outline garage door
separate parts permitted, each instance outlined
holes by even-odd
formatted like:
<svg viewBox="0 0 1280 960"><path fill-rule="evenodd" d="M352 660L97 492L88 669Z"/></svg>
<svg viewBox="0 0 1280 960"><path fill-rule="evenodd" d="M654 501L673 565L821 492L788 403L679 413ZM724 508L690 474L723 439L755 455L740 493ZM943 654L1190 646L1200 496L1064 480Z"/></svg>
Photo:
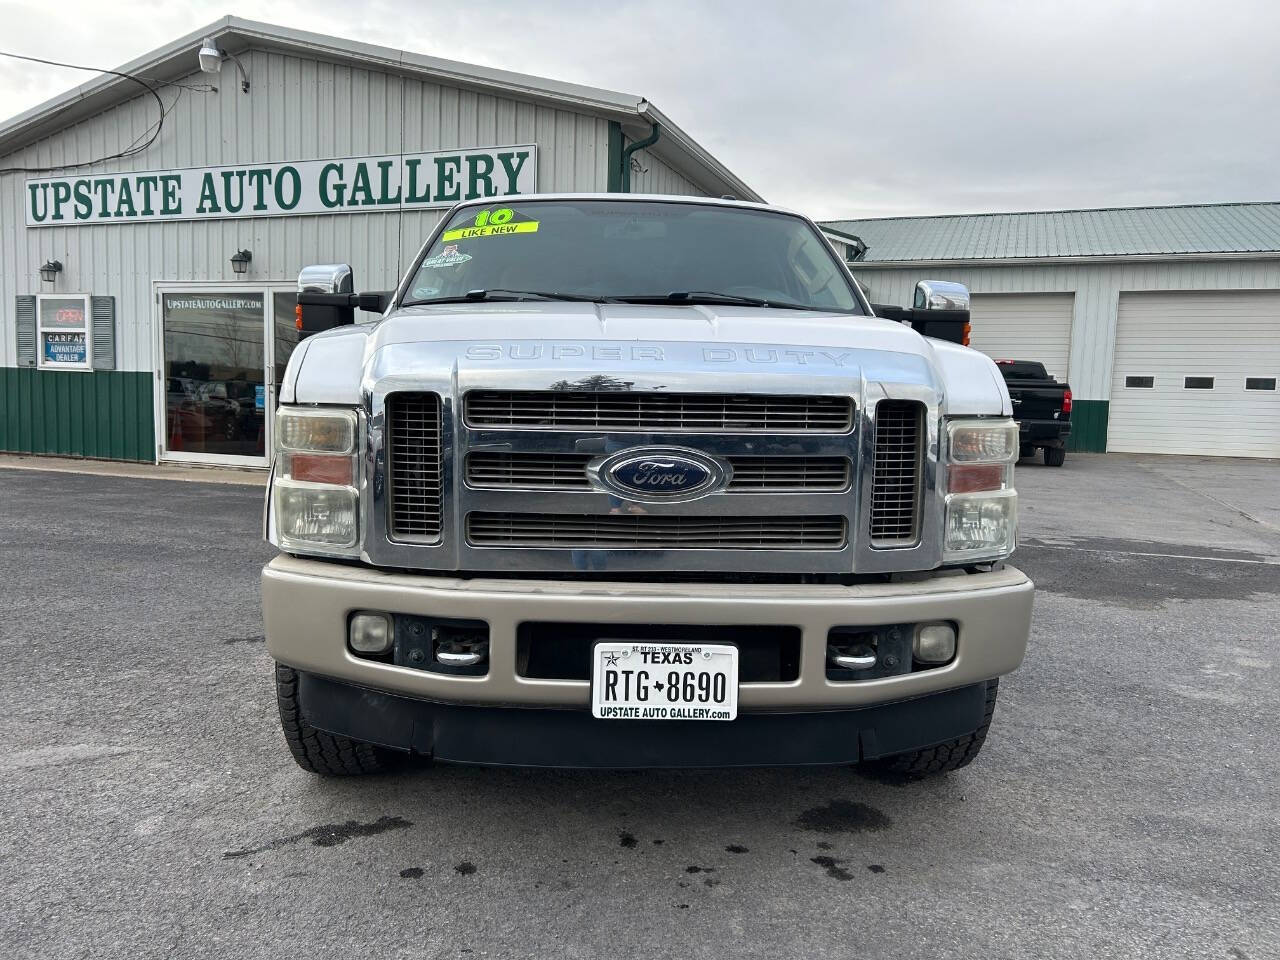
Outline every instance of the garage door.
<svg viewBox="0 0 1280 960"><path fill-rule="evenodd" d="M1280 291L1234 292L1121 293L1109 414L1108 451L1269 457L1280 457L1280 305Z"/></svg>
<svg viewBox="0 0 1280 960"><path fill-rule="evenodd" d="M995 359L1039 360L1045 365L1050 374L1060 379L1067 379L1069 364L1073 294L982 294L973 296L971 302L972 321L971 345Z"/></svg>

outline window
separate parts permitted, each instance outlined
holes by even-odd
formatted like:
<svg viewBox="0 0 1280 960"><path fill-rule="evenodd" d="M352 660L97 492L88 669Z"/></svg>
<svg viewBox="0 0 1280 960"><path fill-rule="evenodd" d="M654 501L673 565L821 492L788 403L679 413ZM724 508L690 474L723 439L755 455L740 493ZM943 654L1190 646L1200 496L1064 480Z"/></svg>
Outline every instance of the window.
<svg viewBox="0 0 1280 960"><path fill-rule="evenodd" d="M1124 384L1126 388L1154 388L1154 376L1126 376Z"/></svg>
<svg viewBox="0 0 1280 960"><path fill-rule="evenodd" d="M92 326L90 318L90 298L86 295L37 295L37 352L38 366L46 369L92 370Z"/></svg>
<svg viewBox="0 0 1280 960"><path fill-rule="evenodd" d="M1184 378L1184 389L1213 389L1214 385L1214 377L1193 376Z"/></svg>
<svg viewBox="0 0 1280 960"><path fill-rule="evenodd" d="M1277 378L1273 377L1247 377L1245 383L1245 390L1261 390L1274 391L1277 387Z"/></svg>

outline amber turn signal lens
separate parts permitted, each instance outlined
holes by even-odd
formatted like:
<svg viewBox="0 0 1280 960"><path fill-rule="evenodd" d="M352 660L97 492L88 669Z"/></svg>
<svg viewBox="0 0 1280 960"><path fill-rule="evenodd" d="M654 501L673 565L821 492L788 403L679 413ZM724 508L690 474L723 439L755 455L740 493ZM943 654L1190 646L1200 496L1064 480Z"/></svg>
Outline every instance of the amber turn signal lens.
<svg viewBox="0 0 1280 960"><path fill-rule="evenodd" d="M323 455L294 453L289 455L289 475L292 480L341 485L352 485L352 458L347 455Z"/></svg>
<svg viewBox="0 0 1280 960"><path fill-rule="evenodd" d="M303 329L302 311L302 306L300 303L295 305L295 325L297 330L300 331Z"/></svg>
<svg viewBox="0 0 1280 960"><path fill-rule="evenodd" d="M1002 464L952 464L948 469L948 489L950 493L969 493L1002 489L1005 481L1006 467Z"/></svg>

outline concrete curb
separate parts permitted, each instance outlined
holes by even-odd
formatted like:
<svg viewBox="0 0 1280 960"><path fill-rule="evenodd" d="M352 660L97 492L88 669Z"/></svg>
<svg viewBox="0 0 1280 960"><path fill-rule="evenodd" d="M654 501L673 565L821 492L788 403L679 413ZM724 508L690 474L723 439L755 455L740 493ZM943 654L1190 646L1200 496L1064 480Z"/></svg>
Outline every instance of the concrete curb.
<svg viewBox="0 0 1280 960"><path fill-rule="evenodd" d="M224 484L251 486L265 486L269 472L263 468L234 468L215 466L167 464L147 464L68 458L0 454L0 470L20 470L44 472L71 473L129 478L170 480L184 482Z"/></svg>

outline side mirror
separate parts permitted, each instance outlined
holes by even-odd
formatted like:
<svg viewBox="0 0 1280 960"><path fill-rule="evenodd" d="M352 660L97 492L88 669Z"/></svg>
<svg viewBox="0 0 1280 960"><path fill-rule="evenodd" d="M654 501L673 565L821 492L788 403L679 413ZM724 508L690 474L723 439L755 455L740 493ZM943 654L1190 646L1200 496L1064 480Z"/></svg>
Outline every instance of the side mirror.
<svg viewBox="0 0 1280 960"><path fill-rule="evenodd" d="M312 334L335 327L355 323L355 309L383 314L394 294L390 291L355 294L352 268L346 264L323 264L304 267L298 277L297 309L295 322L301 339Z"/></svg>
<svg viewBox="0 0 1280 960"><path fill-rule="evenodd" d="M949 281L923 280L917 283L914 296L913 308L928 310L961 310L968 311L970 307L970 291L964 284Z"/></svg>
<svg viewBox="0 0 1280 960"><path fill-rule="evenodd" d="M353 293L354 285L352 268L347 264L321 264L305 266L298 275L298 293L303 293L332 295Z"/></svg>
<svg viewBox="0 0 1280 960"><path fill-rule="evenodd" d="M905 323L924 336L968 346L971 332L970 317L970 293L965 285L953 281L919 281L915 289L913 306L908 308L872 303L876 316Z"/></svg>

